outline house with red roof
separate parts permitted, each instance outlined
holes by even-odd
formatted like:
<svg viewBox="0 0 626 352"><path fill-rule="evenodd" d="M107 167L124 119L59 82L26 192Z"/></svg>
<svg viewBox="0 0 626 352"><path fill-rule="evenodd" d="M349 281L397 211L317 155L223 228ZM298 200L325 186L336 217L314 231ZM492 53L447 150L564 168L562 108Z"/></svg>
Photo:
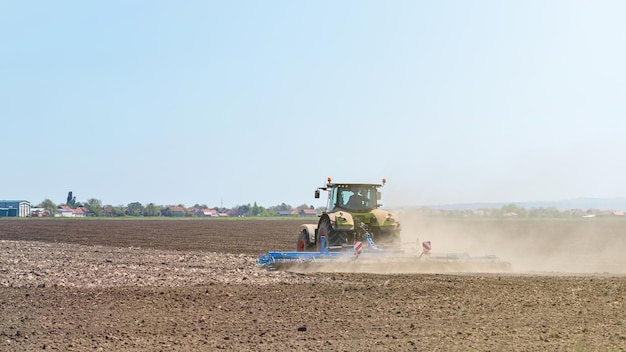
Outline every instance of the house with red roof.
<svg viewBox="0 0 626 352"><path fill-rule="evenodd" d="M88 209L87 209L83 207L79 207L75 209L67 205L63 205L59 206L55 215L57 217L84 217L89 213Z"/></svg>
<svg viewBox="0 0 626 352"><path fill-rule="evenodd" d="M176 217L184 217L185 215L185 210L183 207L179 206L170 206L164 209L162 214L163 216Z"/></svg>
<svg viewBox="0 0 626 352"><path fill-rule="evenodd" d="M317 215L317 211L316 209L304 208L299 211L299 215L305 217L316 217Z"/></svg>
<svg viewBox="0 0 626 352"><path fill-rule="evenodd" d="M203 209L203 211L202 215L206 217L218 217L219 215L217 211L218 210L212 209Z"/></svg>

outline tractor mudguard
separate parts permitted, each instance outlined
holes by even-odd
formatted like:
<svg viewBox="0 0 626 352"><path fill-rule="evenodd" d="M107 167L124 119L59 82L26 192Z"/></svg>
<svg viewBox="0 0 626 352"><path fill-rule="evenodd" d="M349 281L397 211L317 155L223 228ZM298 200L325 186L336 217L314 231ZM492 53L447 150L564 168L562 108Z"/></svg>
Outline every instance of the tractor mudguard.
<svg viewBox="0 0 626 352"><path fill-rule="evenodd" d="M300 226L307 232L309 243L314 244L316 243L316 234L318 225L314 224L304 224Z"/></svg>
<svg viewBox="0 0 626 352"><path fill-rule="evenodd" d="M334 225L334 230L339 231L350 231L354 230L354 221L353 216L351 213L344 211L338 211L326 214L330 220Z"/></svg>
<svg viewBox="0 0 626 352"><path fill-rule="evenodd" d="M381 209L374 209L370 211L375 217L379 227L382 229L395 229L399 223L399 218L394 214L388 211Z"/></svg>

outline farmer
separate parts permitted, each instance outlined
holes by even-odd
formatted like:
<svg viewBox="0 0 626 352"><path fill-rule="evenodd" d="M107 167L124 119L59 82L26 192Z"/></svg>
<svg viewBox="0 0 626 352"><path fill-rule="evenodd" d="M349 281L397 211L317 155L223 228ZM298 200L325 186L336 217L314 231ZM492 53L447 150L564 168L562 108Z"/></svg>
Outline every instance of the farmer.
<svg viewBox="0 0 626 352"><path fill-rule="evenodd" d="M352 196L350 196L349 200L346 206L349 208L354 209L359 209L365 207L368 200L365 196L362 195L363 191L360 189L356 189L358 190L355 190Z"/></svg>

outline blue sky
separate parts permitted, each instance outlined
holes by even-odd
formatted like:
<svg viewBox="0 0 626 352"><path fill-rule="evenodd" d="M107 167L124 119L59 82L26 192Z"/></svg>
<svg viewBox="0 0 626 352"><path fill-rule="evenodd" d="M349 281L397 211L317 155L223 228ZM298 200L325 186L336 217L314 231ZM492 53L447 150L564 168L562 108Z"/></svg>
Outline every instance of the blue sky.
<svg viewBox="0 0 626 352"><path fill-rule="evenodd" d="M4 148L0 177L0 198L63 202L69 190L82 202L94 197L106 204L144 203L225 206L253 203L270 206L282 203L323 205L311 195L329 176L338 182L375 182L387 177L382 203L389 206L478 202L502 202L568 199L578 197L626 197L626 64L626 3L619 1L106 1L0 1L0 128Z"/></svg>

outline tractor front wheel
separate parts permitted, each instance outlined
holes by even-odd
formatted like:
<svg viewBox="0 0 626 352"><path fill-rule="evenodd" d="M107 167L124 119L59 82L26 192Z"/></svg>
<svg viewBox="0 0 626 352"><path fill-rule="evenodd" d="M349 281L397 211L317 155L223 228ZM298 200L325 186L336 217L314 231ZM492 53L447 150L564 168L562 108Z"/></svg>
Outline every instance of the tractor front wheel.
<svg viewBox="0 0 626 352"><path fill-rule="evenodd" d="M306 230L303 229L299 234L298 236L297 249L298 252L306 252L311 250L313 246L313 244L311 244L309 240L309 236Z"/></svg>

